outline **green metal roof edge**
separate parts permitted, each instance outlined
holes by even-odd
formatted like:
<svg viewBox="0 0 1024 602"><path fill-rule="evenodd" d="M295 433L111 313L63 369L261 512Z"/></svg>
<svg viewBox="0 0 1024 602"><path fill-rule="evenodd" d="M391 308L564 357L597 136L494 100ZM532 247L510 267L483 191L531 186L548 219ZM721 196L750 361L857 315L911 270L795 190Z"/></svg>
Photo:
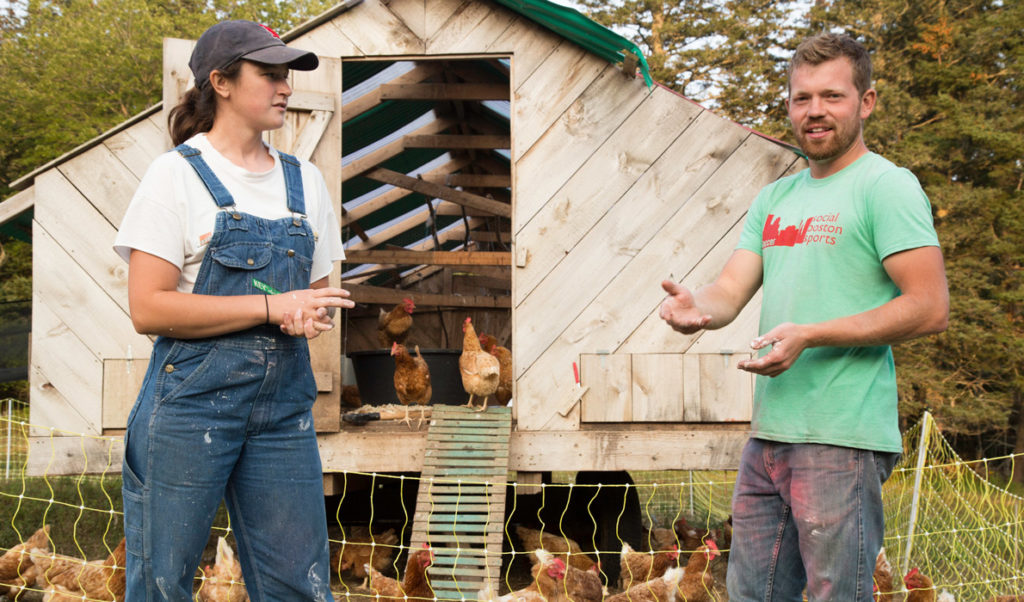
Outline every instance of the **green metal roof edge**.
<svg viewBox="0 0 1024 602"><path fill-rule="evenodd" d="M624 61L626 52L633 54L637 58L646 86L651 87L654 83L645 58L638 46L626 38L595 22L576 10L547 0L493 0L509 9L532 20L604 59L616 64Z"/></svg>

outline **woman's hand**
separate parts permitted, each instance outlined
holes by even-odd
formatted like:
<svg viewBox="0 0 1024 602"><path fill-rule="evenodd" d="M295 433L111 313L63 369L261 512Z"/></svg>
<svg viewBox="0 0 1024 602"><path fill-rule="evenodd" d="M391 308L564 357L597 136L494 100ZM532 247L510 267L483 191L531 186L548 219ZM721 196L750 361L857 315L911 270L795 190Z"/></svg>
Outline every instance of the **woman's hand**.
<svg viewBox="0 0 1024 602"><path fill-rule="evenodd" d="M271 322L279 323L282 332L291 336L303 336L311 340L322 332L330 330L335 326L332 318L335 308L352 308L356 304L348 298L351 294L344 289L331 287L324 287L289 291L268 297Z"/></svg>

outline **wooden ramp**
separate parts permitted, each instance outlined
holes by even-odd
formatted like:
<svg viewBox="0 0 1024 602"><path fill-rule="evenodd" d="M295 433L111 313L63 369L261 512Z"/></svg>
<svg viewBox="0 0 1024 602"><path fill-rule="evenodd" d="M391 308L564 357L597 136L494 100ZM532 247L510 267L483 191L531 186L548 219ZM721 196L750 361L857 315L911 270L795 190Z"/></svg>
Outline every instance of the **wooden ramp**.
<svg viewBox="0 0 1024 602"><path fill-rule="evenodd" d="M411 544L414 550L426 543L435 551L435 561L428 574L437 599L475 600L477 592L489 583L496 588L500 574L511 418L511 409L506 407L489 408L482 414L464 406L434 405L432 413L416 507Z"/></svg>

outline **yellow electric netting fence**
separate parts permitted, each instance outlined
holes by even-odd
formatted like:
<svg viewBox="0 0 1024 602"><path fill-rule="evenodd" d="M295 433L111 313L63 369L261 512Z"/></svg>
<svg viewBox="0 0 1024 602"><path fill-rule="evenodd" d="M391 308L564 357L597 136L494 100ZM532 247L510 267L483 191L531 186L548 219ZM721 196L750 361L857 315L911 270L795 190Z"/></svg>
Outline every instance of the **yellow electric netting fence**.
<svg viewBox="0 0 1024 602"><path fill-rule="evenodd" d="M620 555L625 543L648 559L679 554L673 564L685 565L704 535L713 537L722 551L728 553L728 516L735 473L726 471L630 472L631 482L595 483L571 473L555 473L542 485L516 483L513 472L506 483L489 483L508 490L504 514L501 570L484 587L468 577L457 598L414 594L405 599L483 599L531 586L532 551L542 547L562 556L570 566L599 571L606 595L621 591ZM85 578L115 552L122 537L120 463L114 452L118 439L54 431L29 424L27 406L8 400L0 402L0 477L0 593L23 600L41 600L58 588L39 575L24 575L37 559L44 566L62 563L79 567L61 600L120 600L115 567L91 581ZM1024 459L1021 455L967 462L957 457L928 415L904 436L904 457L883 489L887 523L885 549L893 567L893 584L878 584L880 593L895 592L895 600L903 599L901 575L914 567L931 578L937 592L947 591L958 601L984 601L997 596L1024 595L1024 499L1009 493L1008 468ZM340 475L341 493L330 498L328 520L332 553L332 589L337 600L388 600L363 586L366 562L388 577L404 575L416 516L415 499L420 479L406 475L351 473ZM45 436L78 438L80 451L103 449L101 456L87 459L91 474L59 475L46 468L40 476L29 475L30 431L34 467L59 465L57 446ZM195 584L199 600L238 600L243 588L236 580L198 571ZM708 567L702 599L725 600L726 559L716 557ZM202 566L215 565L218 540L230 541L230 525L223 507L216 520ZM455 554L480 552L458 548L460 526L456 517L450 543L429 542ZM35 534L42 546L20 545ZM569 591L571 600L589 599ZM460 579L455 570L443 579ZM46 524L49 532L36 533Z"/></svg>

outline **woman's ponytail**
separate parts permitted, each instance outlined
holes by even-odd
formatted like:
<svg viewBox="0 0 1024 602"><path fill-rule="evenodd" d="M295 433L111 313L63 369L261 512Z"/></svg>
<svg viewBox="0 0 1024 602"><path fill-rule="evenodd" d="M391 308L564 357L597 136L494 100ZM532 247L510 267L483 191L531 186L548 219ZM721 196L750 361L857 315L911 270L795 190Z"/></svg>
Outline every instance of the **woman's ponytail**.
<svg viewBox="0 0 1024 602"><path fill-rule="evenodd" d="M211 131L216 113L216 94L208 81L201 88L197 86L189 89L178 104L168 113L168 127L173 145L177 146L198 133ZM216 70L228 80L236 80L241 70L241 61L236 61L223 69Z"/></svg>

